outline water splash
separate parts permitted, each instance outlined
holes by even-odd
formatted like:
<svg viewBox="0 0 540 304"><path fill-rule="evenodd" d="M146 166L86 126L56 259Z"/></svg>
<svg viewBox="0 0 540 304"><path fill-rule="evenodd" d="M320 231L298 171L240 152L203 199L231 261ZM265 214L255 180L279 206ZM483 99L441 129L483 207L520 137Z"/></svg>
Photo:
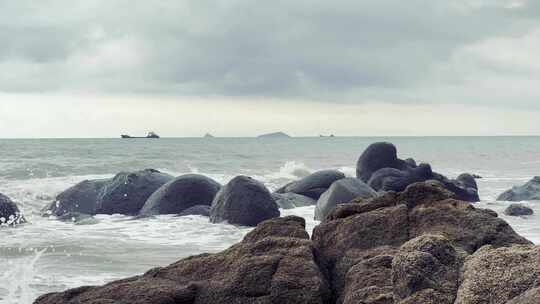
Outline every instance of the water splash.
<svg viewBox="0 0 540 304"><path fill-rule="evenodd" d="M31 304L35 298L36 295L32 292L31 284L35 277L36 273L35 265L42 255L47 250L46 248L41 250L35 250L33 255L29 257L25 257L16 264L14 264L11 260L7 262L7 269L4 274L0 278L0 282L2 282L2 287L0 288L7 290L7 296L4 298L0 297L0 303L5 304Z"/></svg>

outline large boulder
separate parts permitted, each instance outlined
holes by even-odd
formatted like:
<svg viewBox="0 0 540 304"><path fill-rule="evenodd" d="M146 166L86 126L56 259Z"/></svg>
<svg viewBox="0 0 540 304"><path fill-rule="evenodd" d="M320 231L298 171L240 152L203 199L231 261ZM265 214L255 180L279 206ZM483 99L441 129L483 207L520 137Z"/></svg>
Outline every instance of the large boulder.
<svg viewBox="0 0 540 304"><path fill-rule="evenodd" d="M309 236L305 230L305 221L298 217L287 217L274 219L261 223L258 227L246 235L243 241L222 252L214 254L204 254L187 258L166 267L153 269L143 275L110 283L99 287L83 287L62 292L43 295L36 300L35 304L99 304L111 303L152 304L195 303L199 304L232 303L242 304L255 303L265 304L278 303L319 304L328 303L330 292L328 285L317 264Z"/></svg>
<svg viewBox="0 0 540 304"><path fill-rule="evenodd" d="M267 188L261 183L251 177L243 176L237 176L231 180L228 184L222 187L213 200L210 212L210 222L215 223L226 221L231 224L235 224L247 226L255 226L259 223L265 220L281 216L278 207Z"/></svg>
<svg viewBox="0 0 540 304"><path fill-rule="evenodd" d="M336 181L345 178L345 176L342 172L335 170L321 170L307 176L297 181L288 184L281 188L276 191L278 193L286 193L290 192L310 197L310 198L317 199Z"/></svg>
<svg viewBox="0 0 540 304"><path fill-rule="evenodd" d="M532 301L534 298L538 299L538 288L540 288L540 247L529 245L517 245L506 248L496 248L492 246L486 246L480 249L467 259L461 272L460 285L455 304L475 304L479 303L502 304L513 303L517 304L534 303L540 303Z"/></svg>
<svg viewBox="0 0 540 304"><path fill-rule="evenodd" d="M531 215L535 212L532 209L522 204L513 203L508 206L504 211L505 214L511 216L522 216Z"/></svg>
<svg viewBox="0 0 540 304"><path fill-rule="evenodd" d="M291 209L295 208L300 207L315 205L317 201L309 197L294 193L273 193L272 196L279 207L283 209Z"/></svg>
<svg viewBox="0 0 540 304"><path fill-rule="evenodd" d="M20 211L16 203L14 202L8 197L0 193L0 226L11 226L24 223L26 221L23 215Z"/></svg>
<svg viewBox="0 0 540 304"><path fill-rule="evenodd" d="M86 180L81 182L59 194L54 201L42 210L43 215L53 215L59 217L70 217L75 214L85 214L92 215L96 214L98 201L101 191L105 185L111 181L111 179L99 179L97 180Z"/></svg>
<svg viewBox="0 0 540 304"><path fill-rule="evenodd" d="M371 145L366 149L360 157L357 163L357 177L361 179L377 191L394 191L399 192L404 190L408 185L429 180L437 180L449 190L455 193L458 199L473 202L479 201L478 188L473 176L469 174L463 174L454 180L448 179L447 177L432 171L430 164L423 164L417 165L414 159L401 160L397 156L397 149L392 143L380 142Z"/></svg>
<svg viewBox="0 0 540 304"><path fill-rule="evenodd" d="M145 203L139 214L145 216L163 214L179 214L183 211L191 207L198 205L206 205L210 206L215 196L221 187L220 184L210 178L196 174L187 174L176 178L162 186L151 195Z"/></svg>
<svg viewBox="0 0 540 304"><path fill-rule="evenodd" d="M405 170L415 163L412 159L408 160L407 162L402 160L397 157L397 149L392 143L384 142L378 142L372 144L362 153L357 162L356 172L357 178L359 178L365 182L368 182L372 175L374 173L380 169L385 168L392 168L400 170Z"/></svg>
<svg viewBox="0 0 540 304"><path fill-rule="evenodd" d="M177 215L182 216L193 215L210 216L210 206L206 205L198 205L191 207L184 210L180 213Z"/></svg>
<svg viewBox="0 0 540 304"><path fill-rule="evenodd" d="M514 244L532 244L518 234L492 210L476 208L468 202L456 200L456 195L435 180L409 185L404 192L398 193L390 191L378 197L367 199L356 199L347 204L338 205L313 232L313 240L321 269L324 269L333 290L333 301L339 303L450 303L456 293L455 277L459 270L459 261L451 261L451 257L459 259L473 253L484 245L507 246ZM426 237L405 245L409 241L419 237Z"/></svg>
<svg viewBox="0 0 540 304"><path fill-rule="evenodd" d="M339 204L347 203L352 200L359 197L362 198L371 198L377 196L377 192L360 180L356 178L344 178L333 183L327 191L323 193L317 202L315 210L315 220L322 220Z"/></svg>
<svg viewBox="0 0 540 304"><path fill-rule="evenodd" d="M459 270L463 262L464 256L458 252L447 238L439 235L423 235L404 243L392 260L392 279L394 298L398 303L449 304L453 304L458 287Z"/></svg>
<svg viewBox="0 0 540 304"><path fill-rule="evenodd" d="M118 174L109 182L104 185L100 192L96 210L96 214L114 214L137 215L150 196L158 189L165 184L173 179L172 176L153 169L145 169L145 170L133 172L122 172Z"/></svg>
<svg viewBox="0 0 540 304"><path fill-rule="evenodd" d="M418 166L404 171L393 168L382 168L373 173L368 182L369 186L378 191L394 191L399 192L404 191L407 186L414 183L428 180L433 178L433 173L430 165L426 164L421 164Z"/></svg>
<svg viewBox="0 0 540 304"><path fill-rule="evenodd" d="M503 201L523 201L540 200L540 176L536 176L525 184L521 186L515 186L511 189L506 191L499 196L496 200Z"/></svg>

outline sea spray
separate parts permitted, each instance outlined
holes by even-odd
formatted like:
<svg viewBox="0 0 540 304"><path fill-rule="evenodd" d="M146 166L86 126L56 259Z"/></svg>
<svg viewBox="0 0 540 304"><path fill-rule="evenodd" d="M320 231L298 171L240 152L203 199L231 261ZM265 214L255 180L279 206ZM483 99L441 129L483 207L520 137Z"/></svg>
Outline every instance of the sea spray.
<svg viewBox="0 0 540 304"><path fill-rule="evenodd" d="M31 285L35 277L37 272L35 268L36 263L47 249L46 248L41 250L34 250L33 255L21 259L15 264L11 261L7 261L7 269L4 274L0 278L0 282L2 282L2 289L7 290L7 295L4 299L0 297L0 303L5 304L31 304L36 296L32 291Z"/></svg>

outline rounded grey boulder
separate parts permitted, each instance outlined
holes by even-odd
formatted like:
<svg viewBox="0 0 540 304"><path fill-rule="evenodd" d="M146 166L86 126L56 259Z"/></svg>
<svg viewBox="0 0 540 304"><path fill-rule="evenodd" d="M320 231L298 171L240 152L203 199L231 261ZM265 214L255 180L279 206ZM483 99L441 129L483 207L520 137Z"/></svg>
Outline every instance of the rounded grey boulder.
<svg viewBox="0 0 540 304"><path fill-rule="evenodd" d="M16 203L14 202L8 197L0 193L0 226L7 225L11 226L14 225L21 224L26 222Z"/></svg>
<svg viewBox="0 0 540 304"><path fill-rule="evenodd" d="M118 174L109 182L104 185L100 192L96 212L98 214L114 214L137 215L149 197L158 189L165 184L173 179L172 175L165 174L153 169L145 169L145 170L133 172L122 172Z"/></svg>
<svg viewBox="0 0 540 304"><path fill-rule="evenodd" d="M521 186L515 186L511 189L506 191L499 196L496 200L503 201L521 201L536 200L540 200L540 176L537 176L525 184Z"/></svg>
<svg viewBox="0 0 540 304"><path fill-rule="evenodd" d="M507 215L512 216L518 216L531 215L535 212L532 209L522 204L521 204L513 203L515 204L511 204L505 209L504 213Z"/></svg>
<svg viewBox="0 0 540 304"><path fill-rule="evenodd" d="M356 174L358 178L365 182L368 182L372 175L374 173L380 169L385 168L394 168L400 170L406 170L412 162L410 161L407 162L402 160L397 157L397 149L392 143L386 142L378 142L372 144L366 148L366 150L362 153L357 162Z"/></svg>
<svg viewBox="0 0 540 304"><path fill-rule="evenodd" d="M367 184L377 191L393 191L400 192L405 190L408 185L418 182L422 182L431 179L433 175L430 165L426 164L421 164L418 166L404 171L393 168L382 168L373 173Z"/></svg>
<svg viewBox="0 0 540 304"><path fill-rule="evenodd" d="M344 178L333 183L329 189L318 199L315 211L315 220L322 220L339 204L347 203L358 197L365 198L377 197L377 193L370 187L359 179L355 178Z"/></svg>
<svg viewBox="0 0 540 304"><path fill-rule="evenodd" d="M179 216L196 215L207 216L207 218L210 214L210 206L206 205L195 205L197 206L193 206L184 210L180 213L178 214Z"/></svg>
<svg viewBox="0 0 540 304"><path fill-rule="evenodd" d="M112 179L101 179L97 180L85 180L66 190L59 194L53 202L45 207L42 211L44 216L53 215L59 217L69 217L70 214L87 214L92 215L96 214L97 204L101 190Z"/></svg>
<svg viewBox="0 0 540 304"><path fill-rule="evenodd" d="M476 180L474 176L468 173L463 173L456 178L456 182L457 181L462 184L465 188L471 188L477 190L478 190L478 186Z"/></svg>
<svg viewBox="0 0 540 304"><path fill-rule="evenodd" d="M221 187L221 185L212 179L202 175L194 174L187 174L176 178L163 185L148 198L140 212L140 215L175 214L179 214L191 207L198 205L206 205L210 206L215 196Z"/></svg>
<svg viewBox="0 0 540 304"><path fill-rule="evenodd" d="M281 188L276 191L278 193L294 193L306 196L314 199L318 199L322 193L323 193L331 186L334 181L345 178L345 176L342 172L335 170L321 170L307 176L297 181L288 184Z"/></svg>
<svg viewBox="0 0 540 304"><path fill-rule="evenodd" d="M255 226L265 220L281 216L278 207L267 188L260 182L250 177L244 176L237 176L231 180L228 184L222 187L213 200L210 212L210 221L213 223L227 221L231 224L235 224L247 226Z"/></svg>
<svg viewBox="0 0 540 304"><path fill-rule="evenodd" d="M316 200L309 197L294 193L273 193L272 196L279 207L283 209L292 209L298 207L308 206L316 204Z"/></svg>

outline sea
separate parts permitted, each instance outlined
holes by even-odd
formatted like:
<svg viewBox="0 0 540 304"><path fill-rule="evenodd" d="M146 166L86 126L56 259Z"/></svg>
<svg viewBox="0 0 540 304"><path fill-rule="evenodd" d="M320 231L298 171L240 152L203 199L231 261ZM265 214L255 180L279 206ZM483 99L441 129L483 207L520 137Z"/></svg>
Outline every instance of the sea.
<svg viewBox="0 0 540 304"><path fill-rule="evenodd" d="M0 304L30 304L41 294L80 286L102 284L118 279L143 273L154 267L167 265L181 258L205 252L218 252L241 240L251 228L222 224L211 224L206 217L165 215L148 218L138 218L120 215L100 215L80 221L62 221L41 216L39 211L62 191L83 180L110 177L119 172L152 168L177 176L188 173L196 173L208 176L223 184L237 175L248 175L262 182L271 190L321 169L337 169L349 176L354 176L357 159L364 149L373 142L388 141L396 144L400 158L411 158L431 164L434 170L452 178L466 171L483 177L478 180L481 201L477 206L495 210L519 233L540 245L540 202L523 202L535 210L535 215L524 217L507 217L502 212L509 203L496 201L498 195L512 186L523 184L536 175L540 175L540 137L316 137L263 139L253 138L173 138L151 139L0 139L0 192L17 201L29 223L14 228L0 227ZM314 206L282 210L281 215L298 215L306 218L308 233L318 224L313 218Z"/></svg>

